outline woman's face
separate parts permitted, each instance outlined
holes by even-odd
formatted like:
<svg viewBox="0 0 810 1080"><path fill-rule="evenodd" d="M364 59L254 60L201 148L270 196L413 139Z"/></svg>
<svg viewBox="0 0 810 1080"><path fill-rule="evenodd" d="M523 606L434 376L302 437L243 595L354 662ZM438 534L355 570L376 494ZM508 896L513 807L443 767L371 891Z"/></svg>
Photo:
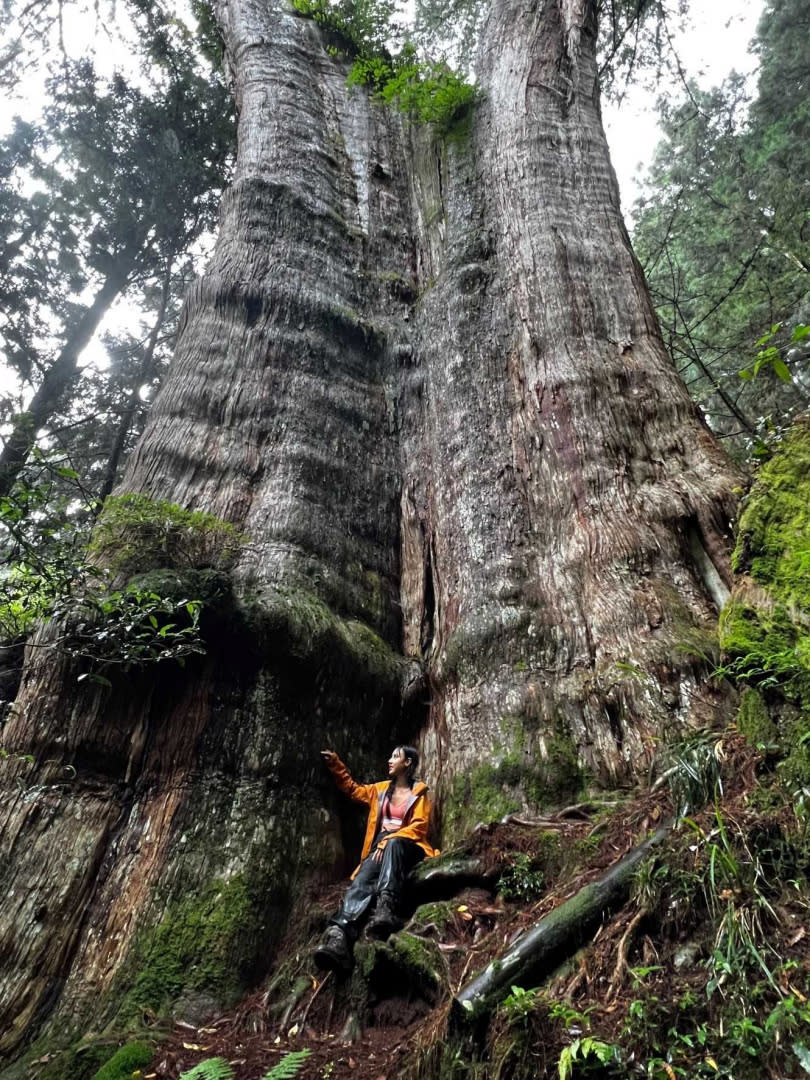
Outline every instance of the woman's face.
<svg viewBox="0 0 810 1080"><path fill-rule="evenodd" d="M388 772L390 777L396 778L408 771L408 761L403 752L402 748L397 748L393 750L388 762Z"/></svg>

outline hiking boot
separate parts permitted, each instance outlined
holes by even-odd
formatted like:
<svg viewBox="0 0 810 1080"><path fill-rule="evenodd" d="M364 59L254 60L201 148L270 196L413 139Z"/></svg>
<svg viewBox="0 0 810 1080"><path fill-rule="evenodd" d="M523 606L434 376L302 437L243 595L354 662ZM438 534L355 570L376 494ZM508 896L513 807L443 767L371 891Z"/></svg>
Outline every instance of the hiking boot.
<svg viewBox="0 0 810 1080"><path fill-rule="evenodd" d="M345 933L339 926L333 925L326 930L323 940L314 953L314 960L317 967L323 970L331 970L348 973L352 969L353 963L352 949Z"/></svg>
<svg viewBox="0 0 810 1080"><path fill-rule="evenodd" d="M380 940L385 940L393 933L401 929L404 923L396 913L395 906L391 898L383 893L379 899L373 916L369 921L366 930L367 936Z"/></svg>

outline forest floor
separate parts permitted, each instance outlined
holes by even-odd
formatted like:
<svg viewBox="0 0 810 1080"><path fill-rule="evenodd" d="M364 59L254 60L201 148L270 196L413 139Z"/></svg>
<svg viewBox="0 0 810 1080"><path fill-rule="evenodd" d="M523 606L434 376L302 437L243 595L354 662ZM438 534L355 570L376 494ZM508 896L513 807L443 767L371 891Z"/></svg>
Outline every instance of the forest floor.
<svg viewBox="0 0 810 1080"><path fill-rule="evenodd" d="M805 1077L810 1069L810 936L805 932L810 899L806 878L808 845L795 805L783 797L775 762L733 729L722 735L705 733L684 754L670 779L647 790L606 796L535 820L516 818L479 826L463 849L493 871L487 887L467 888L450 900L419 906L403 932L391 939L395 948L427 943L436 970L425 980L424 958L412 969L386 967L382 977L372 978L358 1006L357 982L317 973L310 958L317 934L304 944L280 988L298 985L298 996L258 993L202 1028L178 1022L143 1078L177 1078L204 1058L223 1057L239 1080L259 1080L290 1051L310 1050L297 1076L387 1080L407 1076L544 1077L615 1076L767 1078ZM705 796L637 872L632 899L597 930L591 942L543 982L543 989L512 989L473 1048L455 1049L451 1064L447 1023L451 997L478 971L503 952L519 934L599 876L682 806L690 784ZM312 910L331 911L341 890L332 887L313 899Z"/></svg>
<svg viewBox="0 0 810 1080"><path fill-rule="evenodd" d="M429 904L417 909L405 929L434 939L445 963L447 997L514 940L516 936L597 876L628 851L670 811L667 791L623 800L620 815L610 803L585 803L544 819L481 824L463 850L478 857L495 872L514 864L516 856L523 856L524 879L514 882L517 893L540 891L547 876L573 852L588 859L587 866L578 867L531 902L519 895L507 900L494 889L465 887L450 901ZM444 999L431 1009L420 995L407 986L403 995L392 985L390 994L371 1004L369 1022L356 1041L343 1041L342 1030L346 1018L335 1006L335 975L326 978L310 963L311 990L285 1020L283 1027L267 1008L263 992L249 997L235 1011L199 1028L181 1022L161 1048L153 1068L145 1071L145 1078L176 1078L202 1059L220 1056L229 1062L239 1080L260 1080L287 1052L307 1048L312 1052L297 1076L389 1080L402 1075L404 1064L424 1035L443 1020L448 1008ZM315 906L334 911L344 888L330 887L312 899Z"/></svg>

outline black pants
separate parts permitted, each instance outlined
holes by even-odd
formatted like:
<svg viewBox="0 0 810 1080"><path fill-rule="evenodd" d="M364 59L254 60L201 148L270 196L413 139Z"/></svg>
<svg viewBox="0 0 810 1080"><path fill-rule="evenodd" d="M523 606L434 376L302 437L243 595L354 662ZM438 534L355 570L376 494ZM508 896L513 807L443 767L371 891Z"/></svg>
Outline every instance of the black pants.
<svg viewBox="0 0 810 1080"><path fill-rule="evenodd" d="M358 873L345 894L342 905L330 922L342 928L351 942L358 937L364 921L377 897L385 893L395 910L400 901L405 882L410 871L425 855L419 844L409 839L393 837L387 841L380 861L373 860L374 848L362 863Z"/></svg>

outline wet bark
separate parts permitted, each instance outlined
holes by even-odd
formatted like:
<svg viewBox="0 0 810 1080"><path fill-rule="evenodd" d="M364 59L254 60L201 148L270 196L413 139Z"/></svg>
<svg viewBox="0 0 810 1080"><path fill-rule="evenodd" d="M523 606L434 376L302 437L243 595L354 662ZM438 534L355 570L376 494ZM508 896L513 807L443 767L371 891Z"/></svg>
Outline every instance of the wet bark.
<svg viewBox="0 0 810 1080"><path fill-rule="evenodd" d="M317 28L279 2L232 0L218 5L239 111L239 156L234 184L223 200L219 239L209 267L187 296L175 357L122 486L231 520L251 538L232 575L240 613L213 626L204 664L116 679L111 690L76 686L76 671L53 647L56 628L44 628L30 647L20 695L4 734L3 874L13 900L0 911L2 1051L13 1056L37 1032L81 1031L122 1009L161 1009L174 998L198 1013L264 977L298 887L313 873L341 870L350 823L341 822L315 751L331 744L363 780L374 779L391 741L421 739L427 776L448 808L476 770L511 758L510 790L525 805L544 800L553 746L564 740L595 775L609 782L645 771L656 737L705 717L712 706L700 647L714 624L718 581L728 580L726 533L736 475L704 427L666 357L641 274L628 243L599 117L591 4L496 0L483 32L480 101L451 139L439 139L346 87L346 65L327 54ZM163 964L164 996L141 975L155 970L163 927L180 925L188 898L241 898L224 938L221 971L186 953Z"/></svg>

